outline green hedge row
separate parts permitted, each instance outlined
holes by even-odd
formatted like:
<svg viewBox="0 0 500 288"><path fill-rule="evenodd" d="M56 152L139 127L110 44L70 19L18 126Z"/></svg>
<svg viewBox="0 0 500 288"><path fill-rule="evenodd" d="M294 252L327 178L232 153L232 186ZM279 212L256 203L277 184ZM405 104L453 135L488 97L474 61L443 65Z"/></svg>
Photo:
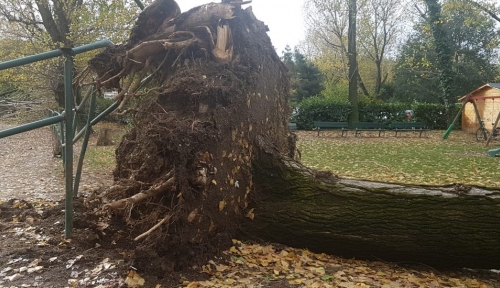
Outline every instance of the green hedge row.
<svg viewBox="0 0 500 288"><path fill-rule="evenodd" d="M439 104L417 103L412 104L398 103L369 103L361 102L359 105L359 118L360 122L377 122L389 124L393 122L408 122L405 110L414 110L410 122L422 122L432 129L447 129L447 118L445 112L445 106ZM341 102L319 97L307 98L299 104L297 111L298 113L293 117L292 121L297 123L298 129L312 129L314 121L341 122L347 122L352 109L350 103L346 102ZM455 115L460 107L456 107Z"/></svg>

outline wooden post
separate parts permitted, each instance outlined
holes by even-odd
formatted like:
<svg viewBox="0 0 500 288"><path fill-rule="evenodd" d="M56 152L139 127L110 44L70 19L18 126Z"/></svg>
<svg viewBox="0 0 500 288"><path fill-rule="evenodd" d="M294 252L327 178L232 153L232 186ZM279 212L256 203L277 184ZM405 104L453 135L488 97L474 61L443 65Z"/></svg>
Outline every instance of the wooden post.
<svg viewBox="0 0 500 288"><path fill-rule="evenodd" d="M493 129L491 134L486 143L486 146L488 146L495 133L495 129L496 129L500 120L500 111L493 126Z"/></svg>

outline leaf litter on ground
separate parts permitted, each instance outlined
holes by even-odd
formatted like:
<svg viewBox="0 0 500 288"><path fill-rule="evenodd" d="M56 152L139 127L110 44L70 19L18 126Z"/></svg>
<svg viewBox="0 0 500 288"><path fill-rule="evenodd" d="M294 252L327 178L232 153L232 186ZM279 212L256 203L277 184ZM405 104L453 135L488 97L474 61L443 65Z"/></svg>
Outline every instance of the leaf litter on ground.
<svg viewBox="0 0 500 288"><path fill-rule="evenodd" d="M378 261L364 261L352 259L345 259L329 255L314 253L306 249L291 248L286 246L249 244L233 239L233 245L229 250L224 252L228 257L228 262L211 261L202 267L202 272L212 276L209 280L192 282L188 281L183 282L184 287L194 288L201 287L340 287L348 288L353 287L382 287L386 288L403 287L475 287L479 288L494 287L500 282L490 283L454 273L444 274L433 269L421 270L401 267L395 264ZM271 282L276 282L277 286L269 286Z"/></svg>

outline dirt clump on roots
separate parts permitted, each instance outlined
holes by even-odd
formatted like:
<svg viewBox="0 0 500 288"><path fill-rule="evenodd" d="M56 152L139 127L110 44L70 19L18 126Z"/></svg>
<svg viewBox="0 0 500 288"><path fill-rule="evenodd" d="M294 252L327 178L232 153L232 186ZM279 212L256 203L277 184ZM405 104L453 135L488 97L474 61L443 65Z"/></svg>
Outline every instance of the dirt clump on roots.
<svg viewBox="0 0 500 288"><path fill-rule="evenodd" d="M251 8L243 9L237 5L211 3L191 10L168 21L153 35L123 53L123 46L112 47L89 62L100 78L97 83L103 86L107 83L121 83L122 90L116 99L123 104L122 109L133 114L134 128L125 136L116 151L117 166L114 172L115 182L112 187L87 201L87 205L108 221L120 221L129 228L130 238L137 242L137 266L148 265L153 254L174 263L169 267L158 266L167 271L197 266L231 245L231 239L243 217L253 218L253 212L247 207L260 191L256 191L252 178L252 168L258 161L259 139L265 139L277 152L291 156L295 153L295 139L288 129L289 106L288 101L289 84L286 75L286 70L275 51L267 34L267 27L253 15ZM138 55L140 49L145 49L142 63L130 63L130 58ZM161 42L164 48L157 50L149 48Z"/></svg>

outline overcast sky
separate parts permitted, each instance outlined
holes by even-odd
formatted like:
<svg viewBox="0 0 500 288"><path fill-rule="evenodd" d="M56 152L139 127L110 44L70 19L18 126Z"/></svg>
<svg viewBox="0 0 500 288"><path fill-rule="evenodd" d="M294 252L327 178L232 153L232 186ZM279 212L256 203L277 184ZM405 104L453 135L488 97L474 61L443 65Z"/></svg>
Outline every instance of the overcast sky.
<svg viewBox="0 0 500 288"><path fill-rule="evenodd" d="M253 0L251 4L243 6L245 8L249 5L253 7L253 11L257 18L262 21L268 26L270 30L268 33L275 48L280 56L286 45L289 44L292 48L304 39L304 30L305 30L302 11L303 0ZM196 6L213 2L217 3L221 1L199 0L179 0L177 1L183 13L184 12Z"/></svg>

